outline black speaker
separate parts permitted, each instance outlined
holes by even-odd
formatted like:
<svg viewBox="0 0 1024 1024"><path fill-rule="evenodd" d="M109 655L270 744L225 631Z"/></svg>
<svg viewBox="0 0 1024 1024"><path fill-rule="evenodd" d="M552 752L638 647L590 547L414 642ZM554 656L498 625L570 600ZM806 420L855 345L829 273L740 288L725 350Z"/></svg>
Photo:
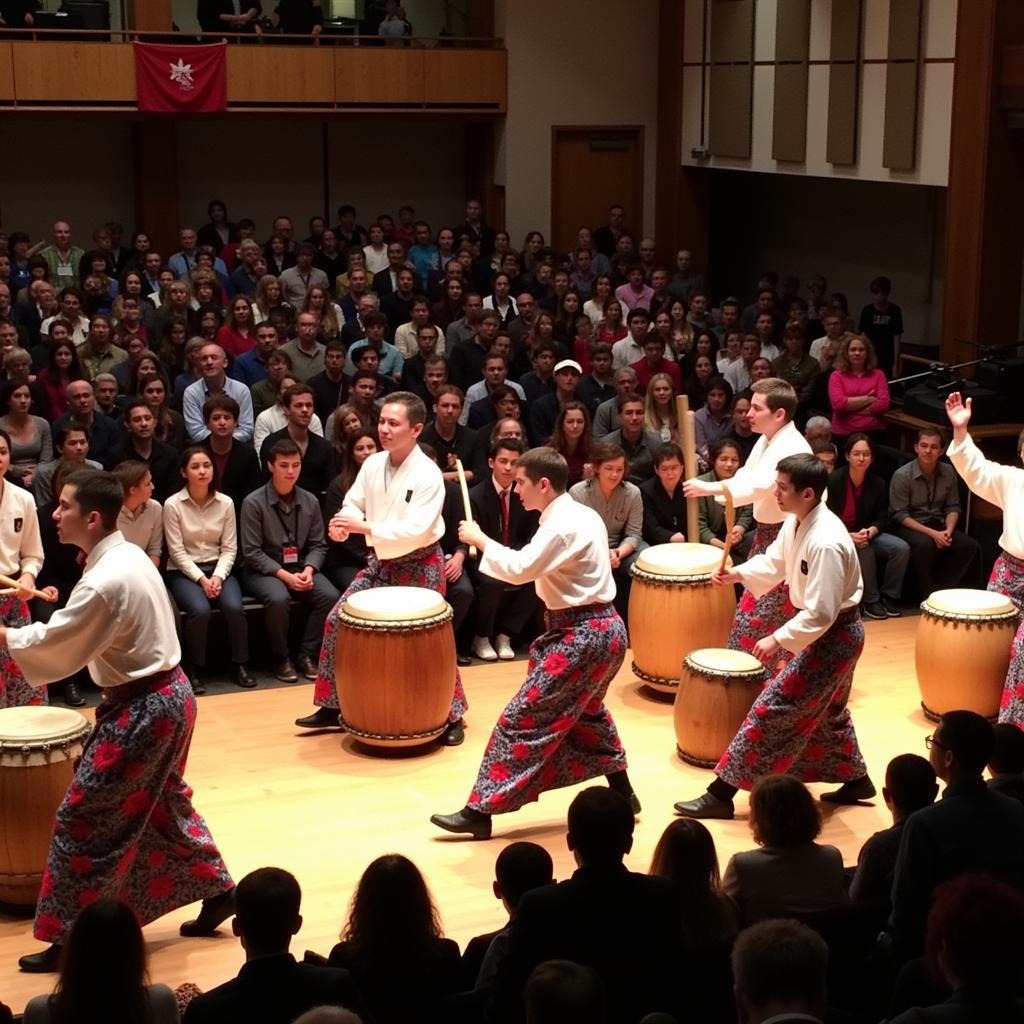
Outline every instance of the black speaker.
<svg viewBox="0 0 1024 1024"><path fill-rule="evenodd" d="M975 372L975 380L980 386L994 390L1006 396L1019 397L1024 391L1024 359L992 359L979 363Z"/></svg>
<svg viewBox="0 0 1024 1024"><path fill-rule="evenodd" d="M61 9L76 19L75 27L96 30L110 30L110 6L108 0L64 0Z"/></svg>
<svg viewBox="0 0 1024 1024"><path fill-rule="evenodd" d="M906 392L903 408L905 413L939 425L949 425L945 410L945 401L948 390L938 390L926 384L915 386ZM999 392L979 386L974 381L967 381L962 389L963 396L972 398L972 422L976 424L991 424L1003 421L1005 404L1004 397Z"/></svg>

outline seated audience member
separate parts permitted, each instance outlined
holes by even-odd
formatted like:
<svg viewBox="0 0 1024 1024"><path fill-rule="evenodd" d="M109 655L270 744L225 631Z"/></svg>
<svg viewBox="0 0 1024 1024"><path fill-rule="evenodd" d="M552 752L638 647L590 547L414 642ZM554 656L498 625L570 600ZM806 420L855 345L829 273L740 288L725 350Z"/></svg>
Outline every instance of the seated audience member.
<svg viewBox="0 0 1024 1024"><path fill-rule="evenodd" d="M674 443L663 443L654 452L654 476L642 483L639 488L643 505L643 539L648 545L685 542L686 504L682 489L683 457L681 449Z"/></svg>
<svg viewBox="0 0 1024 1024"><path fill-rule="evenodd" d="M345 362L345 347L340 341L332 340L325 345L325 370L309 379L308 386L313 390L314 400L314 410L323 424L331 412L346 401L348 396L349 382L343 371Z"/></svg>
<svg viewBox="0 0 1024 1024"><path fill-rule="evenodd" d="M380 449L375 429L368 429L361 425L347 434L340 470L327 487L324 502L324 517L326 523L340 510L344 497L354 482L360 467L367 458ZM344 542L338 542L328 538L328 550L324 563L323 572L340 593L344 593L360 570L366 567L368 551L364 534L352 533Z"/></svg>
<svg viewBox="0 0 1024 1024"><path fill-rule="evenodd" d="M528 405L538 400L543 396L555 390L553 372L556 361L556 347L550 339L543 339L532 344L528 349L531 369L519 377L518 383L522 386Z"/></svg>
<svg viewBox="0 0 1024 1024"><path fill-rule="evenodd" d="M277 440L268 454L269 482L243 500L241 517L241 544L244 563L242 578L243 590L265 606L265 627L273 661L272 673L283 682L295 682L300 672L306 679L316 679L318 655L326 616L340 595L320 571L327 549L324 524L317 496L296 486L301 470L302 457L298 445L290 439ZM305 605L309 614L294 666L289 653L289 610L292 603Z"/></svg>
<svg viewBox="0 0 1024 1024"><path fill-rule="evenodd" d="M977 585L980 577L980 546L975 539L956 529L961 514L956 473L951 465L940 461L942 446L941 434L935 427L920 429L915 447L915 460L899 468L892 476L889 492L889 513L896 535L909 545L911 566L920 595L926 597L937 589Z"/></svg>
<svg viewBox="0 0 1024 1024"><path fill-rule="evenodd" d="M558 416L567 403L574 400L576 386L580 378L581 368L574 360L561 360L555 367L553 375L555 390L538 398L529 404L527 427L531 442L535 445L544 444L551 436Z"/></svg>
<svg viewBox="0 0 1024 1024"><path fill-rule="evenodd" d="M535 967L547 960L564 958L595 970L607 986L607 1016L609 1021L637 1021L646 1014L657 1011L679 1014L683 1005L680 967L685 961L679 904L674 886L669 880L628 871L622 861L633 845L634 816L626 797L608 788L595 786L586 788L574 798L569 808L567 844L578 866L571 878L558 884L537 888L523 895L509 932L507 952L497 967L492 1008L496 1020L522 1021L524 987Z"/></svg>
<svg viewBox="0 0 1024 1024"><path fill-rule="evenodd" d="M485 397L474 402L466 419L466 425L477 433L484 432L483 428L490 428L497 420L508 417L522 418L523 404L518 392L514 391L508 382L497 386ZM432 396L427 405L433 404Z"/></svg>
<svg viewBox="0 0 1024 1024"><path fill-rule="evenodd" d="M288 397L291 391L297 387L308 388L290 373L286 373L277 381L277 400L273 406L261 412L256 420L253 433L253 447L256 452L260 453L267 438L288 427L290 420L289 416ZM309 420L307 431L322 437L323 428L319 418L314 412ZM261 459L261 465L266 461Z"/></svg>
<svg viewBox="0 0 1024 1024"><path fill-rule="evenodd" d="M736 394L750 387L753 380L753 365L760 356L761 348L760 340L755 334L745 334L740 346L740 361L731 362L723 374L726 380L732 387Z"/></svg>
<svg viewBox="0 0 1024 1024"><path fill-rule="evenodd" d="M598 339L612 345L613 365L617 369L627 366L635 369L636 364L644 358L644 343L648 336L650 318L646 309L638 308L628 312L627 327L621 328L615 322L614 316L609 317L619 306L618 300L609 300L605 307L605 321L598 334Z"/></svg>
<svg viewBox="0 0 1024 1024"><path fill-rule="evenodd" d="M128 359L127 351L111 343L112 332L109 317L98 315L91 320L89 331L84 343L78 349L79 358L83 372L89 380L94 380L99 373L111 371L114 366Z"/></svg>
<svg viewBox="0 0 1024 1024"><path fill-rule="evenodd" d="M209 433L202 445L210 455L213 466L213 484L219 493L231 498L235 508L236 524L240 516L242 501L251 493L262 485L263 480L258 457L250 445L236 441L233 436L239 412L238 403L227 394L213 395L204 403L203 418Z"/></svg>
<svg viewBox="0 0 1024 1024"><path fill-rule="evenodd" d="M155 424L154 438L170 445L176 451L181 451L186 445L187 436L183 416L167 405L168 384L165 378L158 373L142 373L138 381L138 395L146 402L154 416Z"/></svg>
<svg viewBox="0 0 1024 1024"><path fill-rule="evenodd" d="M1020 802L988 788L982 774L996 747L991 723L970 710L944 713L933 735L927 738L931 766L946 785L942 799L911 814L905 823L895 866L891 915L886 929L897 963L921 954L929 905L940 882L968 872L985 872L1019 890L1024 889L1024 809Z"/></svg>
<svg viewBox="0 0 1024 1024"><path fill-rule="evenodd" d="M637 486L652 475L654 453L663 442L658 434L645 428L645 411L644 400L637 393L627 392L616 399L619 427L598 440L619 446L629 460L629 481Z"/></svg>
<svg viewBox="0 0 1024 1024"><path fill-rule="evenodd" d="M365 346L356 351L355 357L356 373L362 372L372 374L376 383L378 396L384 396L397 389L397 383L393 377L379 371L380 360L378 350L371 346Z"/></svg>
<svg viewBox="0 0 1024 1024"><path fill-rule="evenodd" d="M532 842L514 842L506 846L498 855L495 862L495 879L491 887L495 898L501 901L508 914L508 923L502 929L475 937L468 942L461 959L462 987L467 990L488 988L492 985L498 966L507 948L508 934L522 897L526 892L554 883L552 857L546 849Z"/></svg>
<svg viewBox="0 0 1024 1024"><path fill-rule="evenodd" d="M738 1020L743 1024L773 1021L777 1024L821 1024L826 1018L826 987L829 952L825 942L812 928L793 920L768 920L754 925L741 933L732 951L732 963Z"/></svg>
<svg viewBox="0 0 1024 1024"><path fill-rule="evenodd" d="M55 460L38 464L33 475L31 488L38 509L54 500L53 477L61 460L74 463L76 469L88 468L102 469L102 464L86 458L88 450L88 439L86 428L72 420L68 420L54 430Z"/></svg>
<svg viewBox="0 0 1024 1024"><path fill-rule="evenodd" d="M7 475L26 489L30 489L36 466L40 463L53 461L53 450L50 426L45 418L31 415L32 396L28 382L16 379L9 379L0 386L0 406L5 412L0 418L0 428L6 432L10 439L10 467Z"/></svg>
<svg viewBox="0 0 1024 1024"><path fill-rule="evenodd" d="M489 461L491 445L500 438L510 438L520 441L526 446L526 434L521 420L516 416L511 415L502 417L492 424L478 431L475 441L473 460L474 475L478 479L486 479L489 471Z"/></svg>
<svg viewBox="0 0 1024 1024"><path fill-rule="evenodd" d="M272 446L279 440L290 439L299 447L302 458L302 467L297 486L320 498L326 488L331 467L332 453L330 444L310 428L314 413L314 392L308 385L296 384L284 390L281 401L287 417L286 425L265 438L260 447L260 463L266 466Z"/></svg>
<svg viewBox="0 0 1024 1024"><path fill-rule="evenodd" d="M155 419L149 405L143 399L132 399L127 405L125 411L125 434L122 442L109 451L105 460L105 468L110 471L122 462L133 461L144 463L151 471L154 496L160 504L172 493L177 490L180 477L178 471L179 454L170 446L155 438Z"/></svg>
<svg viewBox="0 0 1024 1024"><path fill-rule="evenodd" d="M353 377L348 402L366 422L377 422L382 401L379 383L379 376L376 371L359 369Z"/></svg>
<svg viewBox="0 0 1024 1024"><path fill-rule="evenodd" d="M730 945L738 932L740 924L739 910L734 900L723 892L714 838L702 822L693 819L679 818L669 824L663 832L654 851L649 874L669 879L675 886L687 948L701 950Z"/></svg>
<svg viewBox="0 0 1024 1024"><path fill-rule="evenodd" d="M425 880L416 866L404 856L393 854L377 858L366 868L353 894L341 942L332 949L328 963L350 970L376 1024L406 1024L413 1019L439 1020L442 1000L459 989L460 959L458 944L442 936L439 917Z"/></svg>
<svg viewBox="0 0 1024 1024"><path fill-rule="evenodd" d="M607 528L612 570L616 585L615 605L621 617L626 620L631 579L630 570L640 551L647 546L642 537L643 525L643 501L638 487L626 479L629 468L629 462L622 448L609 439L595 445L591 453L591 463L595 469L593 476L574 485L568 492L575 500L597 511Z"/></svg>
<svg viewBox="0 0 1024 1024"><path fill-rule="evenodd" d="M612 356L611 347L601 342L592 342L588 348L589 371L580 379L576 390L577 398L587 406L589 414L593 419L600 404L616 397L615 375L612 371ZM636 390L635 374L630 379L630 390Z"/></svg>
<svg viewBox="0 0 1024 1024"><path fill-rule="evenodd" d="M434 328L427 324L416 331L417 352L403 361L400 387L405 390L410 390L422 397L426 390L427 378L432 367L443 367L444 379L436 383L447 383L447 362L443 354L435 352L435 345L431 332Z"/></svg>
<svg viewBox="0 0 1024 1024"><path fill-rule="evenodd" d="M200 676L206 664L207 639L212 602L216 602L226 622L234 682L241 688L253 688L257 683L248 671L248 631L239 582L231 573L237 559L236 513L231 498L218 492L214 483L213 462L207 450L199 446L186 449L180 460L180 473L185 486L165 500L163 511L163 525L168 557L166 582L177 606L185 615L182 640L184 670L195 692L204 690Z"/></svg>
<svg viewBox="0 0 1024 1024"><path fill-rule="evenodd" d="M235 439L242 442L251 440L253 435L254 419L253 405L249 389L243 384L227 377L228 360L222 348L215 344L206 344L199 349L197 356L200 379L185 389L182 401L182 409L190 439L196 443L204 441L209 431L201 415L205 401L214 394L227 394L239 404L240 414L235 430Z"/></svg>
<svg viewBox="0 0 1024 1024"><path fill-rule="evenodd" d="M785 380L793 386L798 398L798 410L804 410L810 401L815 378L820 371L819 363L807 353L805 334L803 328L791 321L782 334L783 352L772 363L772 375ZM802 418L798 411L798 419Z"/></svg>
<svg viewBox="0 0 1024 1024"><path fill-rule="evenodd" d="M662 442L679 442L679 422L674 390L670 377L666 374L656 374L651 380L646 392L645 403L644 428L659 437Z"/></svg>
<svg viewBox="0 0 1024 1024"><path fill-rule="evenodd" d="M360 350L370 347L378 354L378 371L396 382L400 379L404 363L403 355L384 338L388 327L387 317L382 313L373 312L364 317L364 337L354 342L347 350L347 360L345 364L345 372L351 375L357 367L357 358Z"/></svg>
<svg viewBox="0 0 1024 1024"><path fill-rule="evenodd" d="M576 400L570 400L564 404L557 416L550 438L545 439L544 443L559 452L566 460L568 468L568 486L575 484L587 475L593 439L589 415L584 404Z"/></svg>
<svg viewBox="0 0 1024 1024"><path fill-rule="evenodd" d="M870 471L874 460L874 443L866 433L855 433L845 440L846 464L830 474L827 495L827 506L842 519L856 547L864 584L862 613L873 620L899 616L903 583L910 558L910 548L906 541L885 531L888 521L888 499L884 482ZM884 564L884 573L879 586L879 563Z"/></svg>
<svg viewBox="0 0 1024 1024"><path fill-rule="evenodd" d="M988 785L991 790L1024 802L1024 733L1016 726L1010 723L999 723L993 726L994 736L994 750L988 764L989 771L991 775Z"/></svg>
<svg viewBox="0 0 1024 1024"><path fill-rule="evenodd" d="M928 1007L914 1007L890 1019L889 1024L1017 1024L1024 1019L1019 973L1006 967L1008 951L1016 949L1024 922L1024 897L1019 890L981 874L966 874L945 882L936 889L926 925L926 958L932 977L941 980L950 997L943 1003Z"/></svg>
<svg viewBox="0 0 1024 1024"><path fill-rule="evenodd" d="M456 639L456 661L459 666L472 665L472 658L466 649L466 636L462 626L468 615L474 599L473 584L468 572L469 547L461 542L458 535L458 523L465 518L464 506L458 481L445 479L442 509L442 520L444 532L439 542L444 559L445 598L453 613L452 626ZM420 444L422 450L432 462L436 459L436 454L430 445Z"/></svg>
<svg viewBox="0 0 1024 1024"><path fill-rule="evenodd" d="M483 379L471 385L466 392L464 405L460 420L464 424L468 424L471 407L476 403L484 400L499 387L505 386L513 390L520 401L525 402L526 397L521 384L507 380L508 358L504 352L492 348L485 358L483 364Z"/></svg>
<svg viewBox="0 0 1024 1024"><path fill-rule="evenodd" d="M122 508L119 514L117 527L126 540L143 549L156 567L160 567L164 539L161 505L152 497L153 485L150 467L142 461L123 461L114 468L113 473L122 485L124 493Z"/></svg>
<svg viewBox="0 0 1024 1024"><path fill-rule="evenodd" d="M459 421L464 399L463 391L453 385L444 385L438 389L433 404L434 419L424 429L420 439L421 443L429 445L436 453L436 460L446 480L457 480L456 458L462 461L468 480L473 480L473 458L476 434L471 428L461 425Z"/></svg>
<svg viewBox="0 0 1024 1024"><path fill-rule="evenodd" d="M496 311L484 310L474 314L476 318L473 332L469 337L457 340L455 344L447 347L450 376L453 382L465 390L484 379L484 363L492 347L500 326L500 318ZM479 302L479 296L471 295L467 297L467 318L470 314L470 302ZM458 329L458 322L449 326L446 337L451 339Z"/></svg>
<svg viewBox="0 0 1024 1024"><path fill-rule="evenodd" d="M856 869L849 890L851 899L858 903L879 900L888 903L891 897L894 870L905 823L910 814L934 803L938 790L935 771L925 758L914 754L902 754L892 759L887 766L882 796L892 815L893 823L891 827L875 833L866 841L859 852Z"/></svg>
<svg viewBox="0 0 1024 1024"><path fill-rule="evenodd" d="M97 412L103 414L115 422L120 422L124 411L118 403L118 384L112 374L101 373L94 379L93 384ZM154 360L152 366L154 370L158 367L158 363Z"/></svg>
<svg viewBox="0 0 1024 1024"><path fill-rule="evenodd" d="M303 383L324 370L324 346L317 341L319 322L317 316L310 312L300 312L296 319L296 338L280 346L280 351L284 352L290 357L293 371Z"/></svg>
<svg viewBox="0 0 1024 1024"><path fill-rule="evenodd" d="M421 294L413 298L410 310L411 320L397 328L394 335L394 346L406 361L419 355L423 358L430 355L445 355L445 341L443 332L431 321L429 298Z"/></svg>
<svg viewBox="0 0 1024 1024"><path fill-rule="evenodd" d="M714 363L710 355L702 354L696 356L693 362L693 369L686 377L683 384L683 393L687 395L691 409L699 409L706 403L708 388L716 374ZM752 375L756 378L756 374Z"/></svg>
<svg viewBox="0 0 1024 1024"><path fill-rule="evenodd" d="M729 436L739 447L743 463L747 460L757 440L758 436L753 431L749 421L750 401L751 395L749 391L735 396L732 407L732 430Z"/></svg>
<svg viewBox="0 0 1024 1024"><path fill-rule="evenodd" d="M84 907L76 916L64 948L59 978L53 994L36 996L25 1007L24 1024L60 1024L72 1021L131 1021L140 1024L176 1024L179 1018L174 992L164 984L147 984L147 962L145 941L134 913L123 903L115 899L101 898Z"/></svg>
<svg viewBox="0 0 1024 1024"><path fill-rule="evenodd" d="M537 965L528 978L523 995L527 1024L605 1024L607 1017L606 1003L607 997L606 987L597 971L566 959L551 959Z"/></svg>
<svg viewBox="0 0 1024 1024"><path fill-rule="evenodd" d="M886 426L883 414L888 411L890 399L888 386L884 372L879 368L872 343L866 337L852 336L842 341L828 385L828 394L832 410L831 428L835 444L842 446L849 435L860 432L867 433L878 442L884 441Z"/></svg>
<svg viewBox="0 0 1024 1024"><path fill-rule="evenodd" d="M300 886L288 871L267 867L250 872L237 884L236 907L232 928L245 952L245 962L235 978L191 999L184 1017L185 1024L225 1024L229 1021L260 1021L266 1024L290 1024L301 1014L318 1007L343 1007L366 1018L366 1007L351 975L347 970L297 962L289 950L292 938L302 926Z"/></svg>
<svg viewBox="0 0 1024 1024"><path fill-rule="evenodd" d="M698 512L699 542L724 549L726 538L725 509L714 498L702 497L698 499ZM701 475L697 478L709 481L726 481L732 478L742 463L742 454L739 444L734 440L727 438L715 442L708 451L712 469ZM732 530L732 546L730 556L734 562L744 561L753 541L754 531L753 504L746 504L735 507L735 524Z"/></svg>
<svg viewBox="0 0 1024 1024"><path fill-rule="evenodd" d="M807 421L804 432L805 438L808 442L808 444L813 445L818 442L832 443L832 436L830 420L823 416L812 416Z"/></svg>
<svg viewBox="0 0 1024 1024"><path fill-rule="evenodd" d="M835 471L837 462L837 454L835 446L831 441L819 440L814 440L810 445L812 454L821 462L825 465L830 475Z"/></svg>
<svg viewBox="0 0 1024 1024"><path fill-rule="evenodd" d="M279 343L278 331L270 321L264 321L254 328L255 345L247 351L235 358L231 370L231 377L250 388L266 378L268 373L267 362L270 355L277 350Z"/></svg>
<svg viewBox="0 0 1024 1024"><path fill-rule="evenodd" d="M48 421L53 422L68 411L66 391L68 384L84 378L73 343L66 337L59 341L52 341L47 353L47 363L39 372L37 381L43 392L44 402L44 415Z"/></svg>
<svg viewBox="0 0 1024 1024"><path fill-rule="evenodd" d="M271 353L267 358L267 376L251 387L251 393L255 421L266 410L275 406L277 402L280 382L286 376L298 383L298 377L292 373L290 357L279 349Z"/></svg>
<svg viewBox="0 0 1024 1024"><path fill-rule="evenodd" d="M72 420L85 428L89 440L88 457L101 464L111 450L119 444L122 435L116 423L108 417L97 410L95 397L92 385L84 380L69 383L66 392L70 411L53 423L53 434L58 433L61 427Z"/></svg>
<svg viewBox="0 0 1024 1024"><path fill-rule="evenodd" d="M769 918L804 914L844 906L848 901L841 853L834 846L815 843L822 826L817 802L801 781L789 775L768 775L755 782L750 799L750 824L753 837L760 848L735 854L729 861L723 879L723 888L738 904L743 922L749 924Z"/></svg>
<svg viewBox="0 0 1024 1024"><path fill-rule="evenodd" d="M696 445L699 456L709 461L709 449L716 442L730 436L733 428L732 406L733 392L728 382L720 376L715 376L708 383L705 404L695 412L694 419Z"/></svg>
<svg viewBox="0 0 1024 1024"><path fill-rule="evenodd" d="M500 439L492 443L488 461L489 475L474 485L469 492L473 517L485 533L507 547L519 550L531 540L539 525L538 514L527 511L514 493L516 459L526 450L522 442L509 439ZM474 634L472 653L482 661L511 660L515 657L511 639L523 633L537 609L537 598L532 584L509 585L481 573L471 561L469 573L476 593L473 600Z"/></svg>
<svg viewBox="0 0 1024 1024"><path fill-rule="evenodd" d="M678 362L665 358L665 343L659 334L648 334L642 342L643 357L631 364L637 375L637 388L640 393L645 393L653 377L658 374L665 374L669 377L674 392L678 394L682 392L682 379Z"/></svg>

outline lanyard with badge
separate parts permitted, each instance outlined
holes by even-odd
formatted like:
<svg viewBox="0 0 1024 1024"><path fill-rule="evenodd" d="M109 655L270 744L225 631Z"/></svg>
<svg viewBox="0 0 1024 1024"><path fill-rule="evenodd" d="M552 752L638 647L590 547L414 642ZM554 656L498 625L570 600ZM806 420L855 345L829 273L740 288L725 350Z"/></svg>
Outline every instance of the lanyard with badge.
<svg viewBox="0 0 1024 1024"><path fill-rule="evenodd" d="M275 511L280 521L285 534L285 543L282 549L282 565L287 566L297 565L299 561L299 549L297 545L298 531L298 505L296 501L292 507L292 517L294 521L294 531L290 529L287 521L281 510L279 505L275 504Z"/></svg>

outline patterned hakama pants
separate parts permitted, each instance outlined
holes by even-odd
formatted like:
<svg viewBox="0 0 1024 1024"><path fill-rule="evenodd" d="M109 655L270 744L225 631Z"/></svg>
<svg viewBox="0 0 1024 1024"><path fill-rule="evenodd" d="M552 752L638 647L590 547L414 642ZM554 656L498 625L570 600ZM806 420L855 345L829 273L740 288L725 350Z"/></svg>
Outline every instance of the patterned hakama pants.
<svg viewBox="0 0 1024 1024"><path fill-rule="evenodd" d="M501 714L486 747L476 782L466 806L487 814L511 812L538 798L541 793L626 769L625 754L613 720L603 701L609 685L623 662L627 645L626 628L613 605L609 604L545 612L546 631L531 644L526 681Z"/></svg>
<svg viewBox="0 0 1024 1024"><path fill-rule="evenodd" d="M0 708L47 705L48 701L48 691L46 686L33 686L27 682L7 647L0 645ZM12 596L0 598L0 624L13 627L22 627L30 624L30 615L26 603Z"/></svg>
<svg viewBox="0 0 1024 1024"><path fill-rule="evenodd" d="M867 775L847 705L855 668L864 644L864 627L857 607L841 612L831 627L821 637L779 668L766 684L714 772L724 781L741 789L749 789L764 775L789 773L805 782L846 782Z"/></svg>
<svg viewBox="0 0 1024 1024"><path fill-rule="evenodd" d="M97 711L95 728L78 763L72 782L58 810L35 917L34 936L43 942L63 943L78 911L100 897L116 898L128 904L142 925L192 902L217 896L234 885L203 818L192 808L192 793L183 776L196 715L196 701L188 682L178 668L132 685L138 695L122 700L108 691Z"/></svg>
<svg viewBox="0 0 1024 1024"><path fill-rule="evenodd" d="M336 686L335 662L339 612L349 595L376 587L395 586L421 587L445 595L444 555L438 544L415 551L401 558L380 561L373 553L369 554L366 568L361 570L326 618L314 692L314 705L340 710ZM448 720L454 723L462 718L468 707L459 671L456 666L454 694Z"/></svg>
<svg viewBox="0 0 1024 1024"><path fill-rule="evenodd" d="M1024 619L1019 624L1012 643L1010 664L1004 685L998 721L1012 724L1024 730ZM1012 602L1018 611L1024 613L1024 561L1003 551L994 565L987 589L1002 594Z"/></svg>

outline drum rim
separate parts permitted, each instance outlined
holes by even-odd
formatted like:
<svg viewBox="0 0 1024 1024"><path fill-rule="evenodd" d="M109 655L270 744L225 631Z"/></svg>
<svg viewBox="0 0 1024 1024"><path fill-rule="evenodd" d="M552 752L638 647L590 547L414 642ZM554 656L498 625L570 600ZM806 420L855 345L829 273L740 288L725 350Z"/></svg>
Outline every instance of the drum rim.
<svg viewBox="0 0 1024 1024"><path fill-rule="evenodd" d="M1006 611L1000 612L977 612L973 613L959 612L953 612L942 609L938 609L928 603L927 597L919 606L923 616L967 625L978 625L1012 623L1020 617L1020 613L1013 607Z"/></svg>
<svg viewBox="0 0 1024 1024"><path fill-rule="evenodd" d="M630 574L636 579L656 585L670 586L679 584L686 585L693 585L710 582L712 578L713 572L705 572L688 575L668 575L652 573L648 570L642 569L635 562L630 570Z"/></svg>
<svg viewBox="0 0 1024 1024"><path fill-rule="evenodd" d="M419 618L394 620L380 619L366 619L353 616L342 607L338 611L338 622L350 628L367 631L390 632L417 631L444 624L453 619L453 611L450 605L445 603L444 609L432 615Z"/></svg>
<svg viewBox="0 0 1024 1024"><path fill-rule="evenodd" d="M686 654L684 658L684 665L687 670L699 675L723 679L752 680L758 678L766 679L768 672L767 667L759 662L746 669L720 669L704 665L694 661L692 656L702 650L718 650L715 648L699 648ZM730 652L744 654L747 652Z"/></svg>
<svg viewBox="0 0 1024 1024"><path fill-rule="evenodd" d="M48 753L55 748L66 749L76 743L84 742L92 731L93 727L89 721L83 718L83 723L73 731L68 733L55 736L25 740L17 740L0 736L0 756L19 753L26 755L30 753Z"/></svg>

